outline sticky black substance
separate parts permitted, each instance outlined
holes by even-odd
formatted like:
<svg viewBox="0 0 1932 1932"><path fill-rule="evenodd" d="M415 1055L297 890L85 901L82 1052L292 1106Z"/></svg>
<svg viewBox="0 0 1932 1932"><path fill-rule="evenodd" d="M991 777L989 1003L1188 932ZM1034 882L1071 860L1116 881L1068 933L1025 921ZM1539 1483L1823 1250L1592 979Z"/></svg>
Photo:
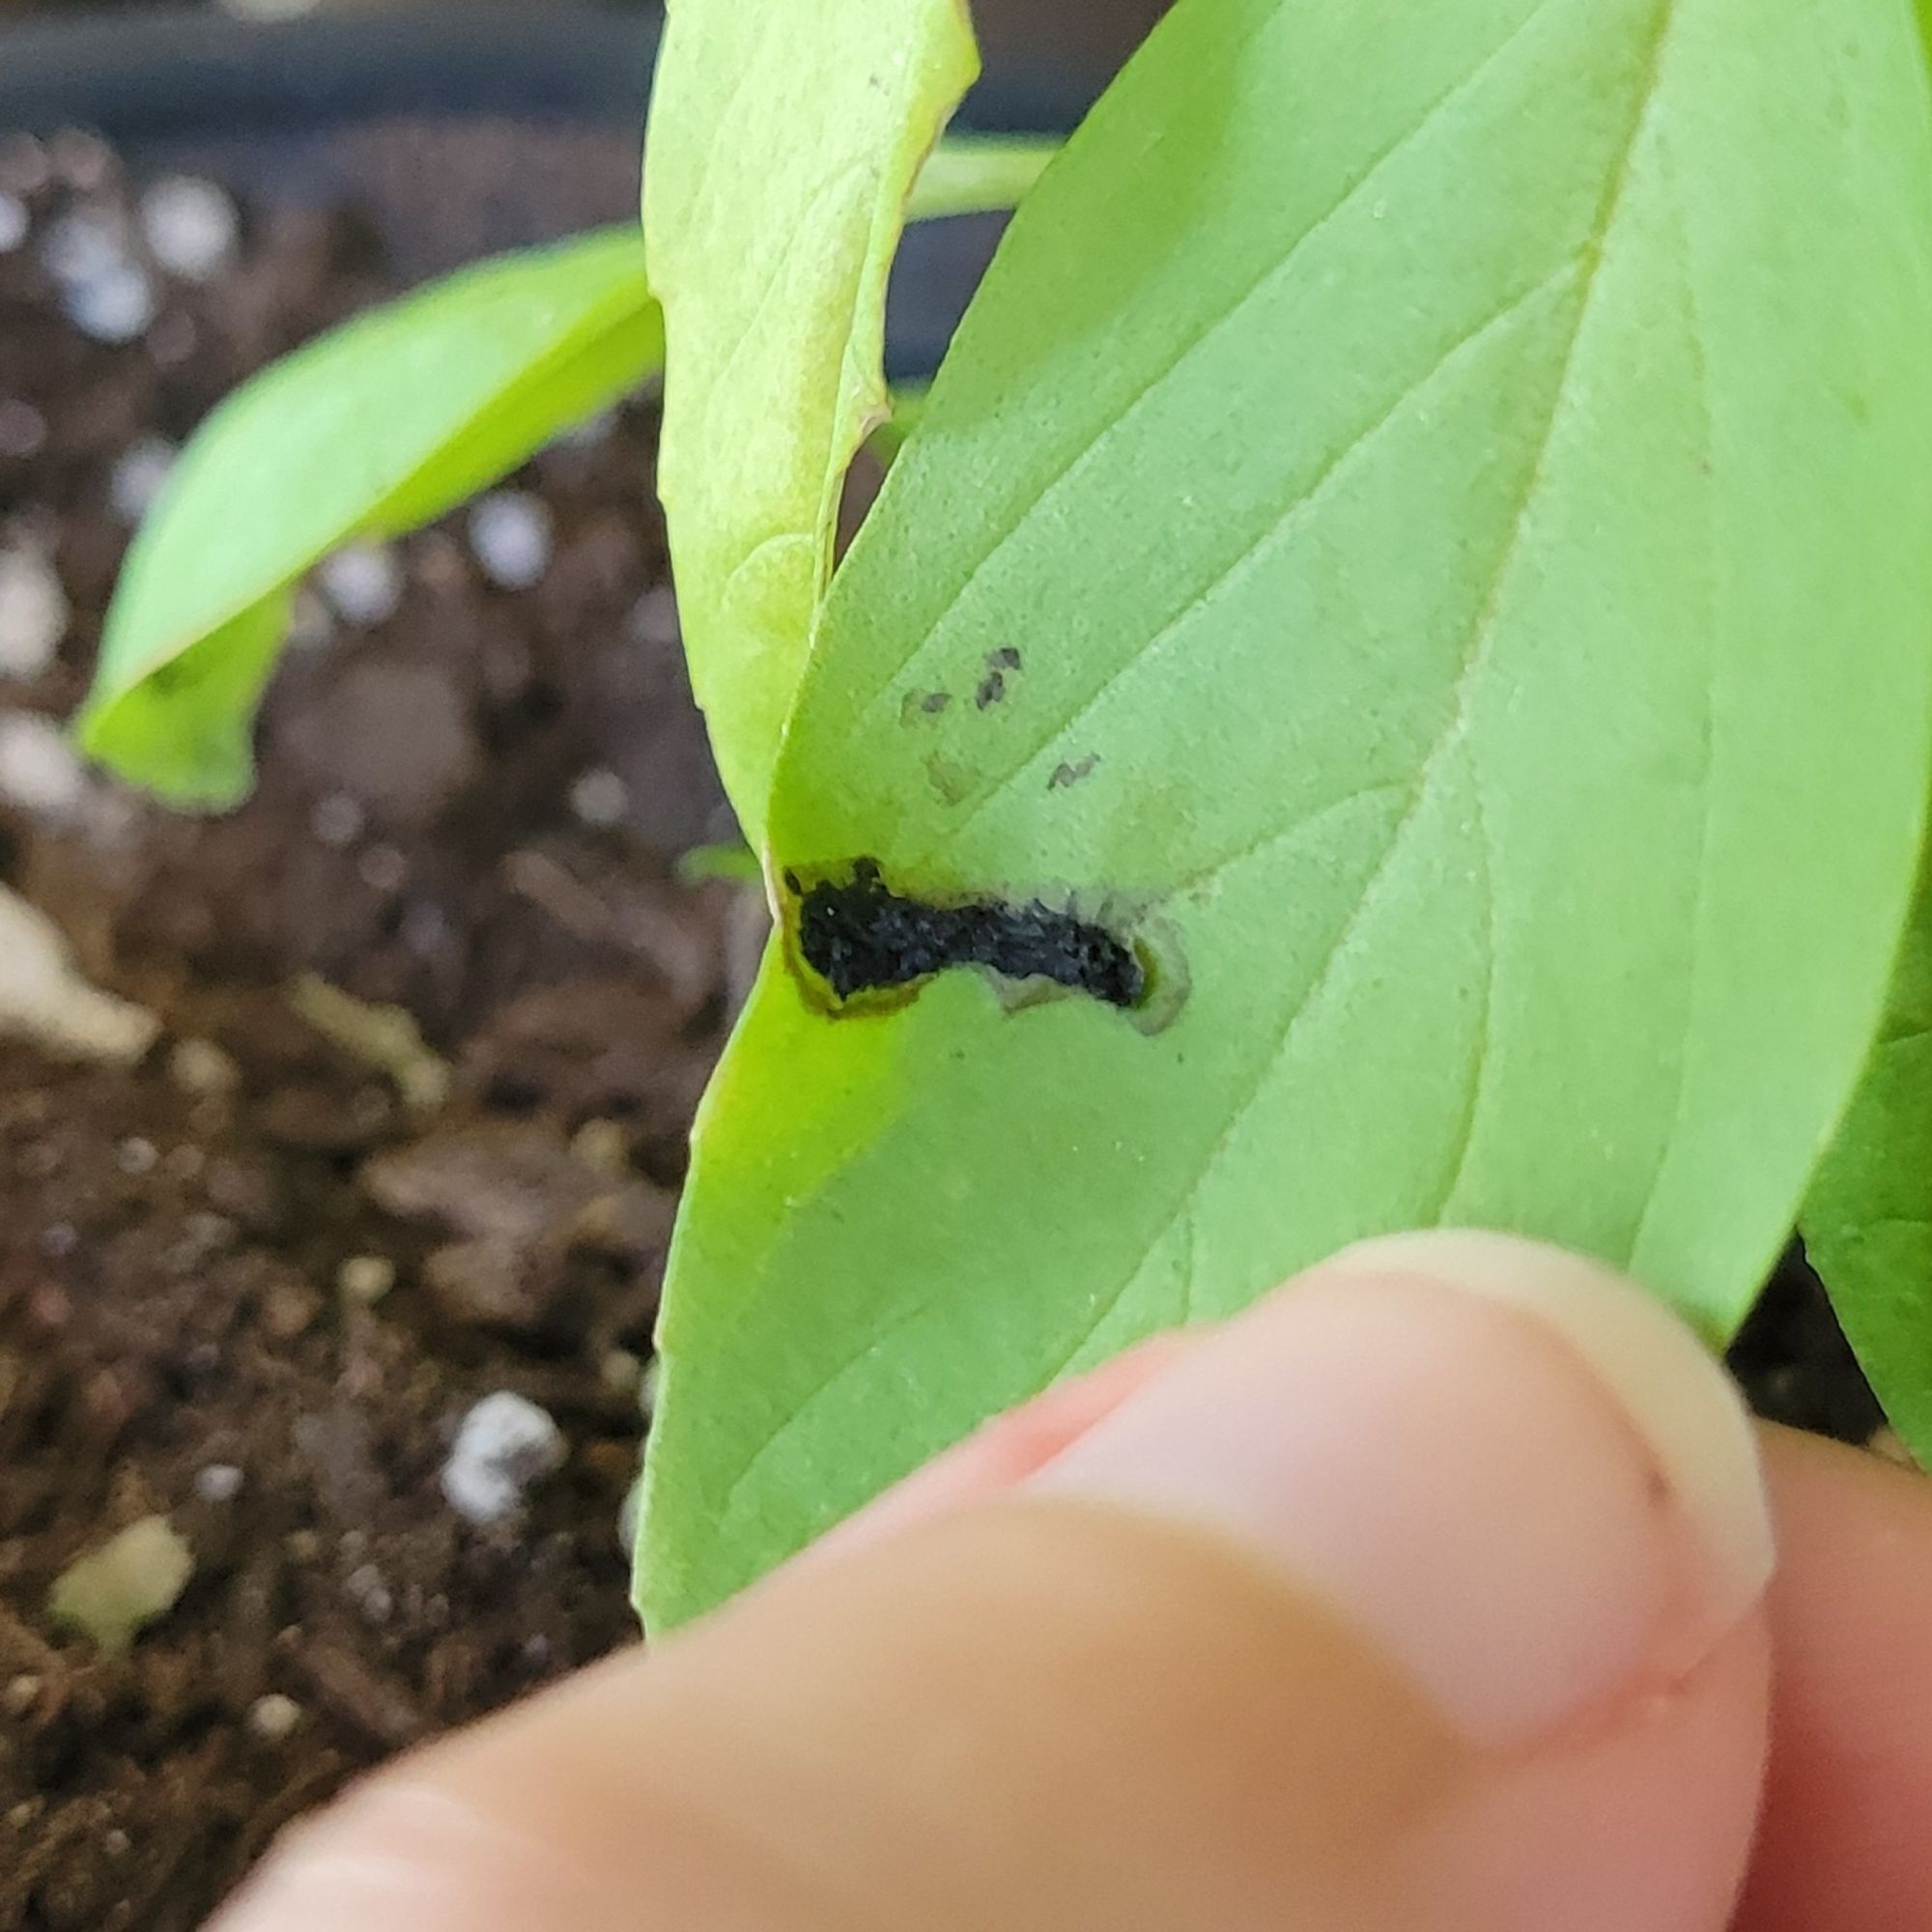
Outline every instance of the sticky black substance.
<svg viewBox="0 0 1932 1932"><path fill-rule="evenodd" d="M849 880L817 882L800 897L797 930L800 952L838 999L905 986L954 966L980 966L1011 980L1044 980L1121 1009L1135 1007L1147 990L1146 971L1132 948L1105 927L1033 900L1015 905L992 900L939 907L899 895L884 883L876 860L855 861Z"/></svg>

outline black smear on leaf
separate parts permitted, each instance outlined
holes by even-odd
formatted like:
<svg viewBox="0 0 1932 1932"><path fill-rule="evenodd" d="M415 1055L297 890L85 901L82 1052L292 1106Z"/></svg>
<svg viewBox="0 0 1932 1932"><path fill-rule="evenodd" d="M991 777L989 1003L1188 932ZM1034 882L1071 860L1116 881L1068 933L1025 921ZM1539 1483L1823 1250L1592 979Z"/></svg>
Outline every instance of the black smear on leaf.
<svg viewBox="0 0 1932 1932"><path fill-rule="evenodd" d="M1004 646L989 654L985 662L988 671L1010 670L1016 671L1022 668L1023 662L1020 650L1011 646Z"/></svg>
<svg viewBox="0 0 1932 1932"><path fill-rule="evenodd" d="M986 900L938 906L897 895L884 882L876 860L855 861L848 878L822 880L803 892L798 904L796 939L805 961L841 1003L865 994L902 988L956 966L980 967L1011 981L1047 981L1120 1009L1138 1007L1148 989L1147 972L1132 945L1103 925L1034 899L1019 903ZM791 891L800 891L796 875L786 874Z"/></svg>
<svg viewBox="0 0 1932 1932"><path fill-rule="evenodd" d="M1048 781L1048 790L1062 789L1078 783L1090 777L1099 762L1099 753L1091 753L1075 762L1064 762L1056 767Z"/></svg>

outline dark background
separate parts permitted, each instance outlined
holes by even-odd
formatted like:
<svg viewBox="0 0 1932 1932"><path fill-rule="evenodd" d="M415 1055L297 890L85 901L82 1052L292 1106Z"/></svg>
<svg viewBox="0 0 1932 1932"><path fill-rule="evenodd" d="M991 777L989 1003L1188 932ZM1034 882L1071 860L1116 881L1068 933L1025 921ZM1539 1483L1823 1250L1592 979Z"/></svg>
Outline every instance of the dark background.
<svg viewBox="0 0 1932 1932"><path fill-rule="evenodd" d="M1020 51L1034 49L1120 60L1166 7L1167 0L980 0L974 11L981 36L989 49ZM38 14L153 12L158 7L179 7L183 0L123 0L120 7L101 5L101 0L0 0L0 18ZM434 4L434 0L316 0L313 12L356 12L396 11L404 4ZM608 0L608 4L624 11L655 11L656 0ZM452 14L489 0L465 0L465 6L444 5ZM240 1L229 11L247 11Z"/></svg>
<svg viewBox="0 0 1932 1932"><path fill-rule="evenodd" d="M634 216L646 76L661 8L652 0L315 0L290 14L287 0L0 0L0 132L83 127L102 132L139 172L181 170L213 177L255 205L357 206L376 224L397 275L412 283L489 252ZM956 123L962 129L1061 131L1071 127L1172 0L973 0L985 71ZM997 220L914 232L896 272L890 361L895 378L930 372L998 235Z"/></svg>

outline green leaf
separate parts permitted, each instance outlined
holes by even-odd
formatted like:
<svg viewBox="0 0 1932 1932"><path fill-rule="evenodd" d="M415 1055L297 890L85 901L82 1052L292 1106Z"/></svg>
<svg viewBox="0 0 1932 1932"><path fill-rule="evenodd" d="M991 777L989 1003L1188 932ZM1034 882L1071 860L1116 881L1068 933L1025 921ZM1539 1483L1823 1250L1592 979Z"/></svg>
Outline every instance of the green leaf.
<svg viewBox="0 0 1932 1932"><path fill-rule="evenodd" d="M1932 878L1923 873L1888 998L1886 1014L1853 1100L1814 1178L1800 1217L1808 1258L1825 1283L1833 1310L1891 1425L1921 1465L1932 1470ZM1916 0L1921 40L1932 40L1932 0Z"/></svg>
<svg viewBox="0 0 1932 1932"><path fill-rule="evenodd" d="M703 1111L668 1290L639 1578L651 1619L672 1625L730 1593L977 1422L1156 1328L1224 1316L1351 1237L1429 1223L1492 1225L1566 1242L1633 1268L1718 1341L1733 1327L1779 1245L1873 1033L1912 879L1928 760L1932 588L1932 141L1910 9L1894 0L1182 0L1018 214L913 437L836 582L776 781L770 843L786 923ZM1153 961L1165 1012L1125 1013L1080 995L1020 1004L965 971L829 1017L827 987L801 964L797 892L871 856L891 887L935 901L1039 896L1130 934Z"/></svg>
<svg viewBox="0 0 1932 1932"><path fill-rule="evenodd" d="M916 173L978 67L962 0L815 0L809 9L745 6L742 0L673 0L654 82L643 215L655 284L665 306L669 359L659 468L692 675L725 787L751 844L761 847L773 763L825 587L843 476L866 435L888 411L882 362L885 289Z"/></svg>
<svg viewBox="0 0 1932 1932"><path fill-rule="evenodd" d="M1813 1180L1800 1219L1808 1256L1828 1288L1834 1311L1891 1424L1922 1465L1932 1468L1932 875L1925 875L1895 970L1885 1019L1851 1105Z"/></svg>
<svg viewBox="0 0 1932 1932"><path fill-rule="evenodd" d="M895 460L923 415L929 393L929 384L911 384L896 385L892 393L889 415L872 430L867 446L882 466L888 466Z"/></svg>
<svg viewBox="0 0 1932 1932"><path fill-rule="evenodd" d="M634 387L661 363L663 336L635 229L621 228L486 263L336 329L272 366L227 400L195 437L134 545L108 616L94 690L78 723L85 751L180 805L227 806L245 794L251 776L248 724L287 630L293 582L327 554L354 536L396 534L429 522L516 466L562 429Z"/></svg>
<svg viewBox="0 0 1932 1932"><path fill-rule="evenodd" d="M742 884L759 884L762 880L762 869L757 856L742 843L700 845L684 853L676 863L677 876L685 882L695 884L720 880Z"/></svg>

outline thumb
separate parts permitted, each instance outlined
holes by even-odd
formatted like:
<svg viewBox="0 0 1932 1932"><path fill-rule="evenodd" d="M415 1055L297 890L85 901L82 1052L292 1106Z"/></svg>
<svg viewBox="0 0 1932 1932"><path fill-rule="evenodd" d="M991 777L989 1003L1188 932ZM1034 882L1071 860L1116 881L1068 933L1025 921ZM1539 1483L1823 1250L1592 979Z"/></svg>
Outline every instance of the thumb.
<svg viewBox="0 0 1932 1932"><path fill-rule="evenodd" d="M1002 1468L1003 1495L851 1536L657 1650L626 1658L376 1782L296 1841L225 1932L497 1932L550 1922L590 1932L655 1926L1095 1932L1212 1925L1218 1931L1721 1932L1744 1868L1765 1748L1766 1659L1758 1606L1771 1553L1752 1435L1727 1381L1683 1328L1624 1282L1572 1257L1489 1236L1436 1235L1371 1244L1322 1266L1240 1320L1153 1359L1108 1411L1031 1473L1013 1471L1014 1424L957 1454L925 1492L958 1495L961 1470Z"/></svg>

